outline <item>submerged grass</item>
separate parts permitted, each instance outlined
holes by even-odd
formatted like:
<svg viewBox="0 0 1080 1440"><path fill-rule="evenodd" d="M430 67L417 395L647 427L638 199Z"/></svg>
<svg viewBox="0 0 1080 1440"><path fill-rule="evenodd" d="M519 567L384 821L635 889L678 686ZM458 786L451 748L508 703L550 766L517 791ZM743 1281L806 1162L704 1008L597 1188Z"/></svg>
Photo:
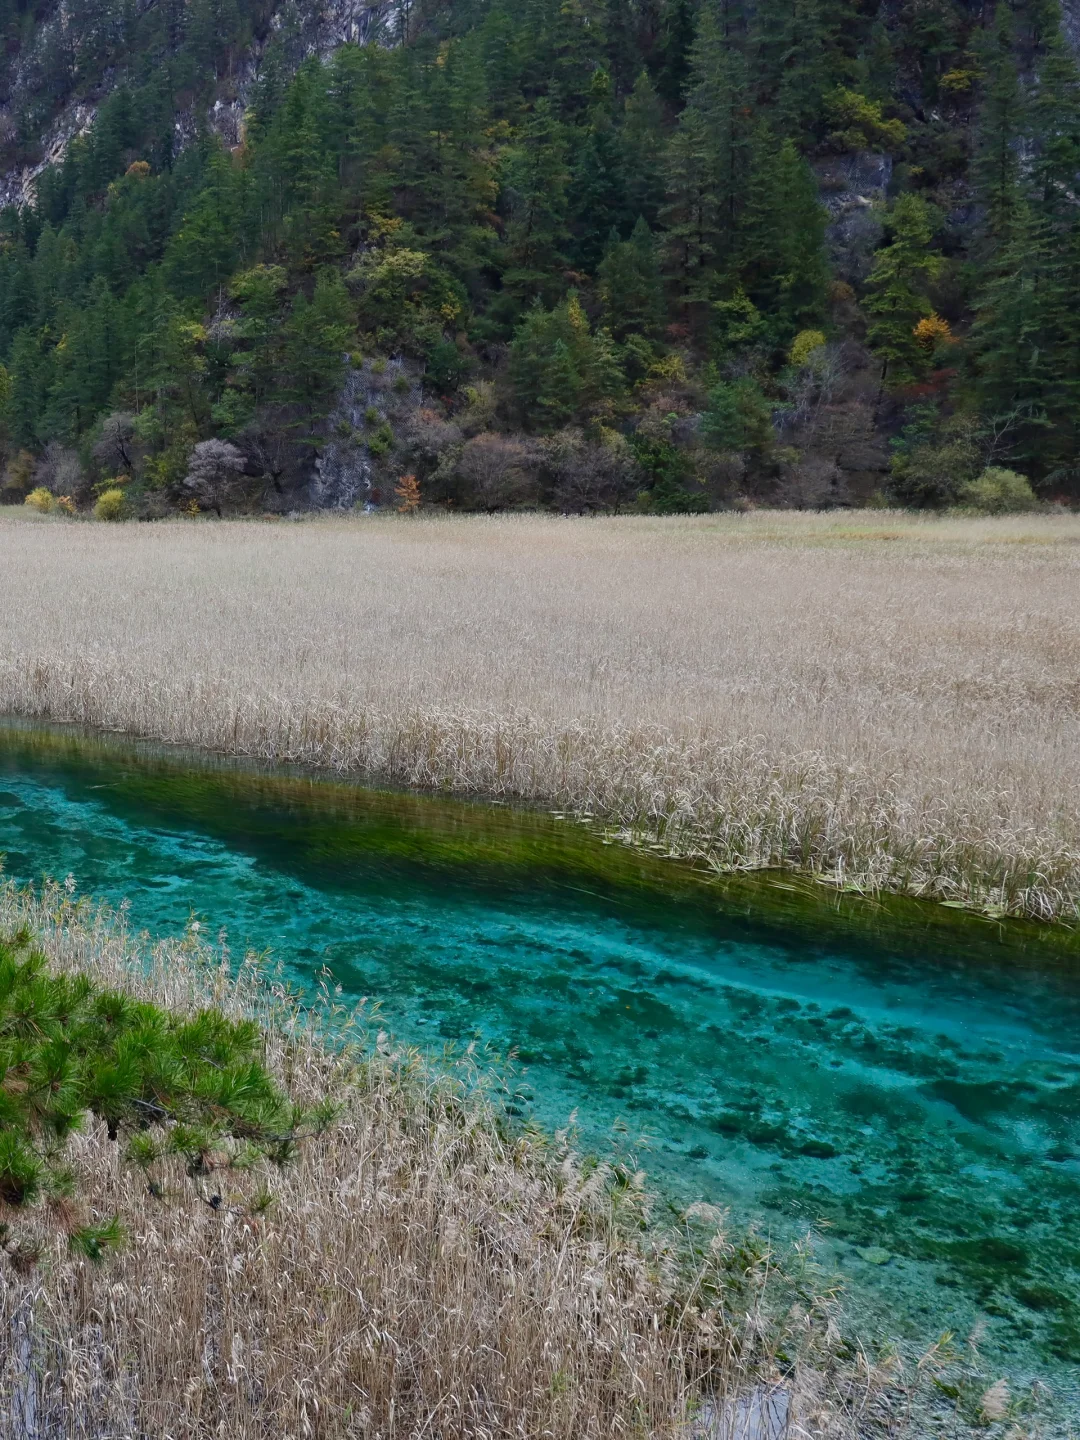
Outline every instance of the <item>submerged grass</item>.
<svg viewBox="0 0 1080 1440"><path fill-rule="evenodd" d="M794 866L847 888L921 895L1007 914L1075 920L1080 902L1080 609L1080 518L932 519L869 511L864 514L573 520L554 517L354 518L306 522L93 527L15 517L0 519L0 711L104 727L234 753L311 763L408 785L538 801L593 816L633 843L653 843L724 869Z"/></svg>
<svg viewBox="0 0 1080 1440"><path fill-rule="evenodd" d="M891 953L919 959L942 949L983 971L994 963L1016 968L1074 966L1080 959L1080 930L1072 926L974 913L967 907L883 892L870 897L851 885L790 871L738 870L719 872L704 863L673 862L661 843L615 844L593 818L571 823L569 814L525 804L492 803L400 788L375 787L305 767L239 758L75 726L0 717L0 773L9 766L88 793L108 787L111 802L244 846L272 831L287 841L290 866L328 868L343 875L374 860L433 869L442 876L458 875L466 886L566 885L662 905L675 904L698 915L738 914L755 934L792 943L885 946Z"/></svg>
<svg viewBox="0 0 1080 1440"><path fill-rule="evenodd" d="M467 1061L438 1074L381 1035L370 1045L329 995L321 1012L304 1012L249 961L231 974L228 956L190 935L149 948L126 933L121 916L84 907L57 885L38 893L0 887L0 934L40 951L53 975L73 974L186 1017L213 1007L233 1022L255 1018L263 1031L267 1067L296 1105L339 1105L337 1122L303 1141L293 1161L278 1168L268 1160L240 1169L209 1154L195 1175L162 1146L149 1180L93 1116L67 1142L76 1198L3 1211L8 1233L0 1258L0 1436L261 1437L562 1437L727 1434L772 1392L798 1434L901 1434L920 1369L905 1378L895 1359L876 1366L839 1336L830 1300L814 1298L812 1270L779 1277L769 1253L716 1230L717 1213L701 1206L685 1217L682 1237L649 1226L649 1202L640 1177L579 1161L563 1139L507 1129L494 1094ZM67 1241L74 1227L117 1226L124 1240L100 1262Z"/></svg>

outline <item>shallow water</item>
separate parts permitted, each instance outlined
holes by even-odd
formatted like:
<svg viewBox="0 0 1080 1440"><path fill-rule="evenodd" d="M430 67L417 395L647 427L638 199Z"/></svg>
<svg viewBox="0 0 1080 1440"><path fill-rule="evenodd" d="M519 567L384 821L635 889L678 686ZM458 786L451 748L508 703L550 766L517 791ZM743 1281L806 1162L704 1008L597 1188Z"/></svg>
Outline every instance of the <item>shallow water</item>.
<svg viewBox="0 0 1080 1440"><path fill-rule="evenodd" d="M864 1329L923 1341L989 1317L982 1349L1015 1375L1048 1374L1058 1389L1077 1387L1080 1361L1080 968L1073 943L1031 926L994 926L933 907L834 900L779 880L721 881L611 845L562 817L392 793L62 732L0 725L0 842L8 874L20 880L74 874L82 892L130 904L135 927L173 934L197 917L212 934L224 926L230 946L269 949L305 985L326 965L348 995L379 1000L388 1029L431 1048L481 1039L502 1055L516 1049L520 1069L512 1109L560 1125L575 1111L584 1146L632 1148L674 1201L705 1197L785 1241L813 1228L820 1263L843 1276L851 1308Z"/></svg>

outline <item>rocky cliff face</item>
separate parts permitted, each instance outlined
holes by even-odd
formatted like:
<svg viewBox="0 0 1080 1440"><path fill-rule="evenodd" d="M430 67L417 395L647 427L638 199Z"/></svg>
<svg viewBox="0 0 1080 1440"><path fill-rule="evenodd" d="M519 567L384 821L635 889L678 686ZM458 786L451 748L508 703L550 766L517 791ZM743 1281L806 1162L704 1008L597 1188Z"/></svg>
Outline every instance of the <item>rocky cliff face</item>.
<svg viewBox="0 0 1080 1440"><path fill-rule="evenodd" d="M0 64L0 206L32 204L36 179L47 166L60 161L73 138L88 131L101 101L126 80L130 57L123 53L124 19L106 0L94 9L94 27L68 3L58 3L51 14L36 24L26 41ZM407 22L408 0L328 0L300 9L288 0L254 21L251 41L215 80L213 97L205 107L194 102L176 120L175 146L182 149L205 123L232 147L242 140L243 119L265 55L276 36L289 73L310 56L326 56L343 43L364 43L377 37L385 44L397 40ZM31 159L5 164L16 148L26 150L25 133L32 130ZM109 63L99 66L90 64L90 51L99 56L104 49ZM138 14L147 12L157 0L139 0Z"/></svg>
<svg viewBox="0 0 1080 1440"><path fill-rule="evenodd" d="M881 206L886 197L893 167L891 158L884 154L862 151L854 154L829 156L814 165L823 204L830 215L826 235L832 267L836 277L852 284L861 283L869 271L873 251L880 242L882 234Z"/></svg>
<svg viewBox="0 0 1080 1440"><path fill-rule="evenodd" d="M393 477L401 472L392 462L397 459L396 433L405 419L416 412L422 399L420 382L401 358L386 361L354 359L350 365L338 402L328 421L328 438L315 461L306 501L315 508L339 510L369 507L392 497Z"/></svg>
<svg viewBox="0 0 1080 1440"><path fill-rule="evenodd" d="M65 106L41 140L42 158L33 164L13 166L0 175L0 207L29 205L33 202L36 179L47 166L60 162L71 140L89 129L97 108L94 102L74 101ZM14 124L9 106L0 109L0 136L13 128Z"/></svg>

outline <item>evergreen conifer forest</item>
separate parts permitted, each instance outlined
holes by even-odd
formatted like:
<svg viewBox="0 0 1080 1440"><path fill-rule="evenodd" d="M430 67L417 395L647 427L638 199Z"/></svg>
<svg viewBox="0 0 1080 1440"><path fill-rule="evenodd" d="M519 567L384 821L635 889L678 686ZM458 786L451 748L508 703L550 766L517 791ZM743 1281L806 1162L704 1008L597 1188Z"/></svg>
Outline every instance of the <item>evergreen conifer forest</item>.
<svg viewBox="0 0 1080 1440"><path fill-rule="evenodd" d="M520 507L672 513L751 503L809 506L879 502L1002 510L1080 495L1077 383L1080 378L1080 72L1057 0L978 8L950 0L875 5L869 0L428 0L316 11L255 1L0 0L0 174L0 382L5 502L116 517L184 512L434 503L486 511Z"/></svg>

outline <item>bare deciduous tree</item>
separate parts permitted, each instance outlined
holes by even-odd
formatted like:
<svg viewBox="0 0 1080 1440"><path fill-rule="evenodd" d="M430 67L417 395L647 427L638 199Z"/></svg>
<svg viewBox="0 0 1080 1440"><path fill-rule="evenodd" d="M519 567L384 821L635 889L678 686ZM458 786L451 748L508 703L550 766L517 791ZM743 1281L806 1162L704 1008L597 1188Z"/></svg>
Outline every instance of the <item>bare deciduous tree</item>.
<svg viewBox="0 0 1080 1440"><path fill-rule="evenodd" d="M616 512L632 500L644 482L632 452L624 437L614 432L605 432L601 440L589 440L579 429L567 428L541 443L544 468L550 483L552 501L561 510L576 513L603 510Z"/></svg>
<svg viewBox="0 0 1080 1440"><path fill-rule="evenodd" d="M127 411L111 412L101 423L100 436L93 448L93 456L105 469L115 473L122 471L133 475L136 458L136 440L135 417Z"/></svg>
<svg viewBox="0 0 1080 1440"><path fill-rule="evenodd" d="M834 462L822 456L811 455L782 466L776 494L777 501L782 505L800 509L818 509L849 503L849 492L842 472Z"/></svg>
<svg viewBox="0 0 1080 1440"><path fill-rule="evenodd" d="M481 509L496 510L535 502L537 495L536 473L538 456L535 445L519 439L514 439L489 432L476 436L465 444L457 461L456 470L468 488L470 501Z"/></svg>
<svg viewBox="0 0 1080 1440"><path fill-rule="evenodd" d="M214 510L220 517L223 507L238 505L251 498L253 489L252 478L246 473L247 462L243 453L230 442L218 439L210 439L198 443L194 448L188 462L188 470L181 484L182 494L203 508Z"/></svg>
<svg viewBox="0 0 1080 1440"><path fill-rule="evenodd" d="M46 446L34 469L33 479L35 486L43 487L55 495L71 495L80 489L84 478L81 464L75 451L62 445L59 441L52 440Z"/></svg>
<svg viewBox="0 0 1080 1440"><path fill-rule="evenodd" d="M432 409L423 408L411 413L403 427L401 436L406 451L410 458L427 470L435 468L449 452L462 443L462 433L458 426L445 420Z"/></svg>

